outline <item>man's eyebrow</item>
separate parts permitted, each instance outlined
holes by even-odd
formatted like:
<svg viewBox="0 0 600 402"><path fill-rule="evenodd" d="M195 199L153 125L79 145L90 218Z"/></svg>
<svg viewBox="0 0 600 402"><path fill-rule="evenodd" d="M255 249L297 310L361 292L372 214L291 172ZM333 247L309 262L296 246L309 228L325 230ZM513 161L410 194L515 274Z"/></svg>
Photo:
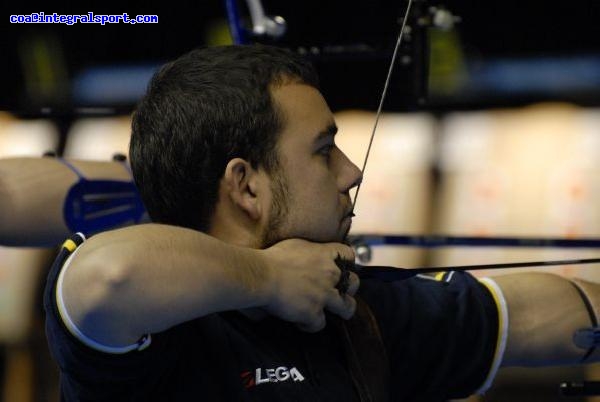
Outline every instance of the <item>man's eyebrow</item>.
<svg viewBox="0 0 600 402"><path fill-rule="evenodd" d="M332 137L336 135L338 131L338 128L335 123L331 123L324 131L319 132L314 141L318 141L323 138L328 136L332 136Z"/></svg>

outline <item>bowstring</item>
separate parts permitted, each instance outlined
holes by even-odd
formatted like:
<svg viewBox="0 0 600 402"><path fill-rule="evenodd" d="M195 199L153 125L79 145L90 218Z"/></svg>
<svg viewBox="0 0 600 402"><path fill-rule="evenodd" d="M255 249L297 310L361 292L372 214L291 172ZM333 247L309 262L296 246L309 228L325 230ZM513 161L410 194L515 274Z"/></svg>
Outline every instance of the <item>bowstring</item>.
<svg viewBox="0 0 600 402"><path fill-rule="evenodd" d="M406 11L404 15L402 25L395 46L381 96L375 118L373 129L370 138L367 150L361 171L363 179L375 134L382 111L383 106L397 57L398 50L402 41L404 31L410 12L413 0L408 0L408 3ZM535 264L546 265L557 265L556 263L568 262L572 265L579 264L587 264L591 262L596 262L596 260L587 260L572 261L549 261L535 262ZM352 212L355 209L358 196L363 180L358 184L352 205ZM437 267L436 269L449 269L449 267ZM519 264L531 264L529 263L516 263ZM421 268L424 269L433 269L435 268Z"/></svg>
<svg viewBox="0 0 600 402"><path fill-rule="evenodd" d="M354 211L359 191L360 190L364 177L365 170L377 127L387 93L391 77L395 64L397 58L397 54L403 37L403 33L407 22L413 0L409 0L406 11L404 15L402 25L399 33L390 64L384 86L376 114L373 129L371 134L367 151L361 171L361 175L363 178L358 184L352 205L352 211Z"/></svg>

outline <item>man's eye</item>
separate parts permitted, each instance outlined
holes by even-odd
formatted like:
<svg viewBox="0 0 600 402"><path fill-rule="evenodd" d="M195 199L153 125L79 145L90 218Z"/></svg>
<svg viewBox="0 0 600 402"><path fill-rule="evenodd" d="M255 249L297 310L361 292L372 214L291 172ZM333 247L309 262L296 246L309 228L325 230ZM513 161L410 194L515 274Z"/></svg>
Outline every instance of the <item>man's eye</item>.
<svg viewBox="0 0 600 402"><path fill-rule="evenodd" d="M333 148L334 148L334 145L330 144L322 147L318 150L318 154L319 154L323 156L329 157Z"/></svg>

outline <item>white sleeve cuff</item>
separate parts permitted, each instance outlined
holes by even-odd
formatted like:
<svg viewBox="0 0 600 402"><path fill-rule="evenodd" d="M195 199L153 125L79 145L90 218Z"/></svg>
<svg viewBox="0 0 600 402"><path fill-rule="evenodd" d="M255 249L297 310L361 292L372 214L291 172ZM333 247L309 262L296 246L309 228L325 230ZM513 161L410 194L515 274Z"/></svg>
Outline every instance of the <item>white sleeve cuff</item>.
<svg viewBox="0 0 600 402"><path fill-rule="evenodd" d="M66 327L73 336L87 346L98 351L113 354L123 354L135 350L142 350L149 346L151 342L151 338L150 334L143 336L139 341L134 344L120 347L108 346L101 344L82 333L72 320L66 309L63 298L63 283L64 275L73 258L79 250L77 247L68 258L63 265L57 281L56 292L56 299L59 315Z"/></svg>
<svg viewBox="0 0 600 402"><path fill-rule="evenodd" d="M498 311L498 336L493 359L492 364L485 380L481 387L475 393L481 395L484 393L490 388L495 378L502 361L506 346L508 331L509 320L508 313L507 304L501 289L493 279L489 278L481 278L479 280L490 292L496 304Z"/></svg>

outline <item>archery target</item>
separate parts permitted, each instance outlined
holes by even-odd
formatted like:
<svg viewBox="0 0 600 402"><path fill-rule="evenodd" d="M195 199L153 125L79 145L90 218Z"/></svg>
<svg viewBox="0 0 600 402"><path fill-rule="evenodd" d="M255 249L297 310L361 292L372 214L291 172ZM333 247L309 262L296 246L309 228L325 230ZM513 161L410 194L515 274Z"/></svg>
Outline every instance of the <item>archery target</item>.
<svg viewBox="0 0 600 402"><path fill-rule="evenodd" d="M122 117L100 118L91 118L81 119L72 125L65 148L64 156L68 158L73 158L89 160L108 161L112 160L113 155L118 153L128 156L129 142L131 134L131 119L127 116Z"/></svg>
<svg viewBox="0 0 600 402"><path fill-rule="evenodd" d="M429 223L432 188L430 169L434 153L435 141L435 121L431 116L424 114L410 114L388 113L381 116L367 165L355 210L356 215L351 234L421 234L427 230ZM339 148L361 169L375 119L375 113L362 111L338 112L335 117L339 130L336 140ZM424 263L425 250L405 247L373 247L371 264L411 267Z"/></svg>
<svg viewBox="0 0 600 402"><path fill-rule="evenodd" d="M600 157L600 114L598 110L586 110L564 104L542 104L516 110L501 110L486 112L455 113L447 116L442 123L439 165L441 170L440 197L436 200L437 218L434 232L454 235L497 236L541 236L565 238L596 237L600 236L600 185L596 179L600 173L600 167L595 163ZM598 253L593 250L569 249L466 248L438 249L432 253L434 264L449 265L553 259L590 258ZM556 273L600 281L600 270L592 270L584 266L566 266L552 269Z"/></svg>

